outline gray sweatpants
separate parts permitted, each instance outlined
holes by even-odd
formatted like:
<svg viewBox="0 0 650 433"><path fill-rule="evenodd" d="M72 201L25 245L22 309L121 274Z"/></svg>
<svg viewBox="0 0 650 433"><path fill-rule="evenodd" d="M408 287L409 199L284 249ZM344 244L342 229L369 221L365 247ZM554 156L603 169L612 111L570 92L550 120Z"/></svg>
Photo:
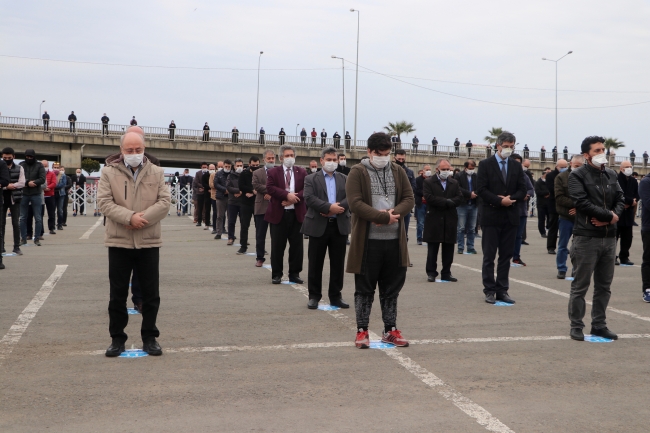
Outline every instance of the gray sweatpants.
<svg viewBox="0 0 650 433"><path fill-rule="evenodd" d="M568 308L568 313L572 328L584 328L583 318L586 312L585 296L589 288L592 274L594 281L594 289L592 309L592 328L600 329L606 327L606 311L611 294L610 287L614 276L616 249L616 241L615 237L605 238L578 236L574 235L570 255L573 266L575 270L574 279L571 284L571 290Z"/></svg>

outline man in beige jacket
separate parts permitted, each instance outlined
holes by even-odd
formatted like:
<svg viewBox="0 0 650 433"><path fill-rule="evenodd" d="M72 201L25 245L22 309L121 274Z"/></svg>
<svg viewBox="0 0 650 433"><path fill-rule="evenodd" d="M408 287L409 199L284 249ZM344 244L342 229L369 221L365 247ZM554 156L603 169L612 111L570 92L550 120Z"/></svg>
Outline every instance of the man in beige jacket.
<svg viewBox="0 0 650 433"><path fill-rule="evenodd" d="M129 321L126 305L131 273L134 269L139 276L143 299L141 336L143 341L143 350L150 355L162 355L162 350L156 340L159 335L156 320L160 302L159 291L159 249L162 245L160 221L167 216L171 200L170 193L165 183L163 169L154 165L144 154L145 140L140 134L129 132L122 137L121 153L107 158L100 179L97 196L98 205L105 218L105 243L109 251L109 278L110 282L109 327L112 343L106 351L106 356L115 357L123 352L128 335L123 331Z"/></svg>

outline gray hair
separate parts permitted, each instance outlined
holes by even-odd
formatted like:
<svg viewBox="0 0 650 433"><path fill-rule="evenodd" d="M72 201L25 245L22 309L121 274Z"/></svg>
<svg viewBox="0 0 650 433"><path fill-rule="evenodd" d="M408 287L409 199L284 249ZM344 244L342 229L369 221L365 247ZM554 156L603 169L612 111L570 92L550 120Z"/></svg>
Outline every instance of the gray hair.
<svg viewBox="0 0 650 433"><path fill-rule="evenodd" d="M441 163L443 162L447 162L451 167L451 164L449 160L445 158L441 158L437 160L436 164L436 168L439 168Z"/></svg>
<svg viewBox="0 0 650 433"><path fill-rule="evenodd" d="M289 144L283 144L279 149L279 155L282 157L284 157L284 153L286 150L290 150L294 152L294 157L296 154L296 152L295 147Z"/></svg>
<svg viewBox="0 0 650 433"><path fill-rule="evenodd" d="M585 163L585 159L583 155L577 154L575 155L573 155L571 159L571 162L578 162L583 164Z"/></svg>
<svg viewBox="0 0 650 433"><path fill-rule="evenodd" d="M125 134L120 137L120 145L121 149L123 146L124 138L129 134L133 134L137 136L141 141L143 146L145 146L145 140L143 136L137 133L132 131Z"/></svg>
<svg viewBox="0 0 650 433"><path fill-rule="evenodd" d="M324 158L326 154L336 154L338 159L338 152L334 147L330 146L323 148L321 154L321 158Z"/></svg>
<svg viewBox="0 0 650 433"><path fill-rule="evenodd" d="M267 149L263 152L262 157L264 160L268 154L273 154L271 155L275 156L275 152L274 151L270 149Z"/></svg>
<svg viewBox="0 0 650 433"><path fill-rule="evenodd" d="M505 142L511 143L515 143L516 141L516 137L511 133L507 131L503 131L497 138L496 145L501 145Z"/></svg>

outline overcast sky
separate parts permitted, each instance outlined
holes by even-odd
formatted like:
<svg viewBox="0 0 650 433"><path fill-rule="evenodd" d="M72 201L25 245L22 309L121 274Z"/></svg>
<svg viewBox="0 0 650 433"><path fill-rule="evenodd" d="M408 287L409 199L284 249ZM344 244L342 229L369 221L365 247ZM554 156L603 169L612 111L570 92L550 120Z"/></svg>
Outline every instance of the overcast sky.
<svg viewBox="0 0 650 433"><path fill-rule="evenodd" d="M359 77L358 135L361 140L390 122L404 119L414 123L421 143L429 143L435 135L442 144L451 145L455 138L481 143L490 127L503 127L515 133L521 146L553 148L555 137L555 65L541 57L557 59L571 49L575 52L559 62L559 145L576 152L585 135L616 136L639 154L647 148L649 103L617 108L585 109L650 101L650 3L646 1L563 0L527 1L308 1L176 1L46 2L26 0L0 3L0 54L72 61L230 69L206 70L125 67L41 61L0 57L0 111L4 116L36 117L41 99L53 119L65 119L72 109L81 121L97 122L105 111L114 123L127 123L134 114L140 125L165 126L173 119L179 128L200 129L207 120L213 130L229 130L236 125L241 132L254 132L255 120L258 52L263 50L260 89L259 125L274 134L282 127L291 135L297 126L333 132L343 130L341 60L330 59L332 54L346 58L346 129L353 131L357 18L350 8L361 10L359 65L384 74L404 76L398 80L360 70ZM526 108L480 102L441 94L415 85L460 96L505 104L546 108ZM516 89L497 86L536 88L541 90Z"/></svg>

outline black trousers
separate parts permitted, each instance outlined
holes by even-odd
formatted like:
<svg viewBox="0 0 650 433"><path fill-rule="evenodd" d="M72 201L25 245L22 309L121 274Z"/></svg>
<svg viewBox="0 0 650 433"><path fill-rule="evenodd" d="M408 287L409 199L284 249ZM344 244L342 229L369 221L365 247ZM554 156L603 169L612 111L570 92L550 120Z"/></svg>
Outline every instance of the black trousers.
<svg viewBox="0 0 650 433"><path fill-rule="evenodd" d="M303 247L303 235L300 233L302 225L296 218L295 210L285 210L283 216L282 221L278 224L270 224L271 240L271 256L272 278L282 277L283 273L284 253L288 242L289 244L289 255L288 259L289 265L289 275L293 276L298 274L302 271L304 254Z"/></svg>
<svg viewBox="0 0 650 433"><path fill-rule="evenodd" d="M642 292L645 293L645 289L650 289L650 231L641 231L641 235L643 244L643 261L641 266L642 288Z"/></svg>
<svg viewBox="0 0 650 433"><path fill-rule="evenodd" d="M437 267L437 259L440 246L442 244L442 262L441 279L451 276L451 266L453 262L454 249L455 243L439 243L427 242L427 249L426 273L435 277L438 276Z"/></svg>
<svg viewBox="0 0 650 433"><path fill-rule="evenodd" d="M102 135L108 135L108 124L102 124Z"/></svg>
<svg viewBox="0 0 650 433"><path fill-rule="evenodd" d="M308 248L308 283L309 299L321 300L322 296L322 277L325 257L328 253L330 262L330 270L328 294L330 301L335 301L341 299L341 292L343 287L345 258L346 253L347 235L341 235L339 231L336 219L332 219L333 221L328 222L325 232L322 236L318 237L310 236Z"/></svg>
<svg viewBox="0 0 650 433"><path fill-rule="evenodd" d="M400 254L399 239L389 240L380 240L368 239L367 244L366 256L363 264L361 273L355 275L355 306L357 327L367 330L376 287L378 287L380 303L385 330L389 330L396 326L397 306L397 299L406 279L407 268L400 266Z"/></svg>
<svg viewBox="0 0 650 433"><path fill-rule="evenodd" d="M76 129L75 122L69 122L69 126L70 132L76 132Z"/></svg>
<svg viewBox="0 0 650 433"><path fill-rule="evenodd" d="M142 339L154 338L159 336L159 331L156 326L156 320L160 304L159 287L159 248L126 249L126 248L109 247L109 265L110 299L108 308L109 318L109 330L111 338L120 341L126 341L128 337L124 330L128 323L128 314L126 304L129 292L129 284L133 270L135 270L141 290L143 299L141 335Z"/></svg>
<svg viewBox="0 0 650 433"><path fill-rule="evenodd" d="M559 214L551 209L549 207L548 222L548 228L549 226L547 237L547 249L551 249L555 250L557 245L558 234L559 224ZM553 202L552 206L555 207L555 202Z"/></svg>
<svg viewBox="0 0 650 433"><path fill-rule="evenodd" d="M633 227L624 227L618 226L616 230L616 238L618 242L620 238L620 248L618 256L621 262L626 262L629 258L629 252L632 245L633 235Z"/></svg>
<svg viewBox="0 0 650 433"><path fill-rule="evenodd" d="M67 192L66 193L64 196L63 203L63 218L62 220L63 224L67 224L68 207L69 203L69 196Z"/></svg>
<svg viewBox="0 0 650 433"><path fill-rule="evenodd" d="M20 205L21 201L19 200L12 205L9 201L5 201L2 206L1 227L1 231L0 236L1 244L3 248L5 247L6 237L6 219L8 209L11 213L11 221L13 229L13 248L19 247L20 243L20 227L19 223L20 213Z"/></svg>
<svg viewBox="0 0 650 433"><path fill-rule="evenodd" d="M48 217L47 220L48 230L52 231L56 229L55 221L56 213L57 213L56 206L56 200L54 196L47 197L46 195L44 202L45 204L43 210L43 215L44 217L45 208L47 208Z"/></svg>
<svg viewBox="0 0 650 433"><path fill-rule="evenodd" d="M80 215L84 214L85 208L85 202L83 196L84 189L82 188L77 188L77 191L78 197L73 204L73 212L75 212Z"/></svg>
<svg viewBox="0 0 650 433"><path fill-rule="evenodd" d="M49 129L49 120L43 120L44 128L45 131L48 131Z"/></svg>
<svg viewBox="0 0 650 433"><path fill-rule="evenodd" d="M228 239L236 239L235 232L235 226L237 219L238 215L241 221L241 206L237 205L228 204L227 212L228 214ZM240 244L244 247L247 246L242 242L240 240Z"/></svg>
<svg viewBox="0 0 650 433"><path fill-rule="evenodd" d="M249 234L250 223L253 216L254 211L254 207L242 205L240 208L240 242L242 250L247 250Z"/></svg>
<svg viewBox="0 0 650 433"><path fill-rule="evenodd" d="M210 217L211 197L209 192L201 194L197 194L197 201L196 205L197 211L197 223L201 224L205 221L206 226L210 224Z"/></svg>
<svg viewBox="0 0 650 433"><path fill-rule="evenodd" d="M256 260L261 260L263 263L265 260L264 253L265 255L265 243L267 235L269 223L264 219L265 215L261 214L259 215L254 215L255 224L256 232Z"/></svg>
<svg viewBox="0 0 650 433"><path fill-rule="evenodd" d="M482 275L485 294L492 293L500 294L507 293L509 286L509 278L510 262L513 256L516 236L518 226L505 221L499 226L483 226L482 245L483 258ZM495 261L497 250L499 254L497 268L497 274L496 281L494 275Z"/></svg>
<svg viewBox="0 0 650 433"><path fill-rule="evenodd" d="M212 219L212 225L213 231L216 230L217 226L217 214L218 216L217 209L217 201L211 199Z"/></svg>
<svg viewBox="0 0 650 433"><path fill-rule="evenodd" d="M134 267L131 282L131 289L132 297L131 299L134 305L142 301L142 291L137 273L136 269Z"/></svg>
<svg viewBox="0 0 650 433"><path fill-rule="evenodd" d="M547 222L548 216L548 207L546 206L539 206L537 207L538 215L538 229L540 233L540 234L545 235L547 234L547 230L548 226Z"/></svg>

